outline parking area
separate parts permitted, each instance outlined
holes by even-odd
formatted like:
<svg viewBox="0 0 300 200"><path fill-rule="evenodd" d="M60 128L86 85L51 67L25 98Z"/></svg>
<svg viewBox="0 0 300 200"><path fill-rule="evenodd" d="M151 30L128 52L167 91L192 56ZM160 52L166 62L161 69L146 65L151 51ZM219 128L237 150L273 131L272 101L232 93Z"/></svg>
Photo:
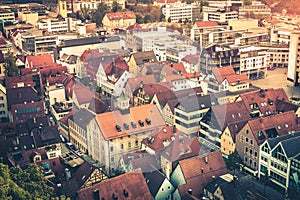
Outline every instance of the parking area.
<svg viewBox="0 0 300 200"><path fill-rule="evenodd" d="M268 88L275 88L273 89L280 88L284 88L284 89L289 97L289 98L294 97L300 97L300 87L294 87L292 83L287 80L287 68L277 68L273 70L268 70L267 75L264 79L254 80L252 80L252 84L255 86L265 89Z"/></svg>

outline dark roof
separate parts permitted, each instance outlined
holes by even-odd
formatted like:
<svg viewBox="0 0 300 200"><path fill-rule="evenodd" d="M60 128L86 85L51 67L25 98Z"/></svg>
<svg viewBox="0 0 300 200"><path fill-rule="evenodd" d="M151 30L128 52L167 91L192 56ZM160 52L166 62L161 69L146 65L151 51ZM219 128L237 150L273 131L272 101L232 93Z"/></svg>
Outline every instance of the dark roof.
<svg viewBox="0 0 300 200"><path fill-rule="evenodd" d="M218 177L217 179L211 182L204 187L205 189L211 193L214 193L216 190L221 184L228 183L227 181L226 181L222 178Z"/></svg>
<svg viewBox="0 0 300 200"><path fill-rule="evenodd" d="M267 141L267 142L272 150L279 142L290 139L291 138L298 137L300 136L300 132L296 132L298 133L283 135L278 137L272 138L268 140Z"/></svg>
<svg viewBox="0 0 300 200"><path fill-rule="evenodd" d="M277 111L281 112L285 112L293 110L296 112L298 110L299 106L294 104L290 102L279 100L281 99L276 99L275 103L276 109Z"/></svg>
<svg viewBox="0 0 300 200"><path fill-rule="evenodd" d="M7 96L8 110L10 110L11 106L14 105L18 104L22 104L25 102L35 102L39 101L39 98L36 90L30 86L24 86L26 87L17 88L13 88L7 89Z"/></svg>
<svg viewBox="0 0 300 200"><path fill-rule="evenodd" d="M144 51L146 52L141 52L133 53L132 55L134 58L137 65L141 65L145 63L146 62L157 62L157 61L156 57L153 51Z"/></svg>
<svg viewBox="0 0 300 200"><path fill-rule="evenodd" d="M62 190L64 195L73 199L75 196L77 192L85 182L91 175L94 171L95 171L96 167L86 161L82 164L81 164L72 177L69 181L62 183Z"/></svg>
<svg viewBox="0 0 300 200"><path fill-rule="evenodd" d="M56 126L44 126L40 129L41 128L35 128L32 130L34 138L34 142L36 147L42 147L46 145L54 144L62 142L61 141L61 137L60 139L59 134L58 127Z"/></svg>
<svg viewBox="0 0 300 200"><path fill-rule="evenodd" d="M4 56L1 50L0 51L0 63L4 63L5 61Z"/></svg>
<svg viewBox="0 0 300 200"><path fill-rule="evenodd" d="M299 155L300 151L299 147L300 141L300 136L295 136L293 137L283 141L281 141L281 144L287 157L288 158L292 158L298 155Z"/></svg>
<svg viewBox="0 0 300 200"><path fill-rule="evenodd" d="M209 108L213 105L217 105L218 103L216 99L213 96L209 95L202 96L196 95L183 100L179 102L179 103L176 107L178 108L179 106L183 108L185 112L191 112L203 109Z"/></svg>
<svg viewBox="0 0 300 200"><path fill-rule="evenodd" d="M163 174L157 169L150 172L144 173L144 176L147 184L152 196L155 197L159 190L166 178L164 174Z"/></svg>
<svg viewBox="0 0 300 200"><path fill-rule="evenodd" d="M90 112L86 109L80 109L79 111L72 114L69 118L71 120L75 123L82 128L86 130L89 123L95 116Z"/></svg>
<svg viewBox="0 0 300 200"><path fill-rule="evenodd" d="M92 44L100 43L102 41L97 37L83 37L85 38L80 38L64 40L61 45L61 47L65 47L78 46Z"/></svg>
<svg viewBox="0 0 300 200"><path fill-rule="evenodd" d="M90 187L78 191L78 200L89 200L93 199L94 190L99 189L99 199L112 199L113 195L117 196L119 200L120 199L124 199L126 198L124 194L128 194L128 199L143 200L152 200L151 194L144 179L142 172L140 169L120 175L120 176L105 180L97 184L95 184Z"/></svg>
<svg viewBox="0 0 300 200"><path fill-rule="evenodd" d="M107 105L105 101L104 102L101 98L97 98L95 97L91 99L88 109L97 114L99 114L109 111L110 109L109 105Z"/></svg>

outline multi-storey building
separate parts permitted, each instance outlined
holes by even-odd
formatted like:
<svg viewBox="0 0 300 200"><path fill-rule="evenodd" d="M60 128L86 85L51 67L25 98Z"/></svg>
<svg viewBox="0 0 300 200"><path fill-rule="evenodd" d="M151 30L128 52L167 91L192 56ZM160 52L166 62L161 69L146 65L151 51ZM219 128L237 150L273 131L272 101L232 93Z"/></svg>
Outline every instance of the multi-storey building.
<svg viewBox="0 0 300 200"><path fill-rule="evenodd" d="M136 22L136 17L134 13L130 11L125 11L127 12L106 13L102 21L104 29L109 30L107 31L112 31L116 28L127 28L127 27L135 24Z"/></svg>
<svg viewBox="0 0 300 200"><path fill-rule="evenodd" d="M4 22L11 22L15 21L15 15L14 13L2 8L0 8L0 20L2 20Z"/></svg>
<svg viewBox="0 0 300 200"><path fill-rule="evenodd" d="M157 106L153 104L149 104L136 107L129 108L129 110L117 110L101 114L97 114L95 118L87 125L88 149L89 155L91 155L93 159L98 160L100 164L104 166L105 170L111 174L113 174L118 167L119 161L124 153L132 152L138 150L143 139L151 135L164 126L165 122Z"/></svg>
<svg viewBox="0 0 300 200"><path fill-rule="evenodd" d="M211 45L201 50L200 55L200 71L204 73L205 74L211 74L213 68L225 67L226 66L231 66L233 67L235 72L238 72L240 69L240 61L239 50L237 47L231 48L221 46L217 45Z"/></svg>
<svg viewBox="0 0 300 200"><path fill-rule="evenodd" d="M230 20L238 19L238 12L236 11L231 11L229 7L219 8L220 7L203 6L203 21L216 21L220 23L224 23L229 21Z"/></svg>
<svg viewBox="0 0 300 200"><path fill-rule="evenodd" d="M191 39L194 41L199 41L201 47L206 46L208 43L208 33L212 32L217 31L223 30L224 27L223 26L219 26L217 22L213 21L205 21L201 22L195 22L191 30ZM206 36L206 37L204 36L205 34Z"/></svg>
<svg viewBox="0 0 300 200"><path fill-rule="evenodd" d="M259 161L260 145L266 140L270 138L274 138L281 135L285 135L294 131L300 130L297 122L297 118L294 111L286 112L274 115L253 119L249 121L245 125L236 135L236 149L242 159L244 164L246 167L245 169L255 175L257 175L258 171Z"/></svg>
<svg viewBox="0 0 300 200"><path fill-rule="evenodd" d="M287 75L287 79L297 85L299 84L299 77L300 59L300 32L299 31L291 33L290 37L289 54L288 70Z"/></svg>
<svg viewBox="0 0 300 200"><path fill-rule="evenodd" d="M8 116L7 100L6 95L6 89L1 83L0 86L0 121L3 118L7 118Z"/></svg>
<svg viewBox="0 0 300 200"><path fill-rule="evenodd" d="M290 134L267 140L260 146L259 160L259 164L258 177L262 180L267 178L274 183L279 186L283 188L287 191L289 189L293 189L300 190L299 186L300 164L299 156L300 154L299 146L300 138L300 132Z"/></svg>
<svg viewBox="0 0 300 200"><path fill-rule="evenodd" d="M30 53L35 53L36 55L49 54L53 55L53 51L56 47L57 35L53 35L49 34L48 35L44 34L41 30L28 30L30 31L22 32L18 32L16 36L14 37L14 41L15 45L19 48L25 53L32 54Z"/></svg>
<svg viewBox="0 0 300 200"><path fill-rule="evenodd" d="M262 18L267 17L271 15L271 8L269 6L265 5L244 5L239 7L238 14L239 18L251 18L249 17Z"/></svg>
<svg viewBox="0 0 300 200"><path fill-rule="evenodd" d="M248 47L240 49L240 68L239 73L241 74L245 74L251 79L259 79L264 78L267 74L267 56L266 51L263 50L259 48L251 46L252 47Z"/></svg>
<svg viewBox="0 0 300 200"><path fill-rule="evenodd" d="M190 137L197 136L199 131L200 127L199 123L202 118L208 111L212 106L217 104L216 100L214 99L209 95L204 95L206 96L194 96L187 98L189 99L182 100L175 106L174 111L174 115L175 123L174 123L178 129Z"/></svg>
<svg viewBox="0 0 300 200"><path fill-rule="evenodd" d="M45 30L49 31L47 32L61 33L68 32L68 24L67 20L53 19L47 18L49 19L44 19L40 20L37 24L38 29Z"/></svg>
<svg viewBox="0 0 300 200"><path fill-rule="evenodd" d="M88 143L87 138L88 140L87 133L87 126L90 122L95 116L90 112L86 109L80 109L80 110L74 113L69 117L68 116L69 136L69 141L73 144L81 151L85 153L87 153L88 147L87 148Z"/></svg>
<svg viewBox="0 0 300 200"><path fill-rule="evenodd" d="M176 45L168 47L166 51L166 60L172 62L179 63L184 57L188 55L195 54L197 53L197 48L195 46L184 44L180 45Z"/></svg>
<svg viewBox="0 0 300 200"><path fill-rule="evenodd" d="M166 17L167 20L173 22L179 22L192 21L193 19L193 9L198 8L199 6L199 4L194 4L196 3L190 4L183 3L179 1L173 4L166 4L166 6L162 8L162 12Z"/></svg>

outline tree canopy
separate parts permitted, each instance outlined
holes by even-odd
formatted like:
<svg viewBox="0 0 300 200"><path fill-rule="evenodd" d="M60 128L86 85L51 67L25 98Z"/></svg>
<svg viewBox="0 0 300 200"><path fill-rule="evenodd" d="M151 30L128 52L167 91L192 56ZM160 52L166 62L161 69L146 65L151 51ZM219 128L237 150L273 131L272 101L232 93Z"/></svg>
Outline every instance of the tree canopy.
<svg viewBox="0 0 300 200"><path fill-rule="evenodd" d="M23 170L19 167L8 168L8 166L0 163L0 199L18 199L22 200L37 199L50 199L51 195L52 195L53 189L47 185L41 168L34 164L30 164L27 169Z"/></svg>
<svg viewBox="0 0 300 200"><path fill-rule="evenodd" d="M98 6L97 10L92 13L92 21L95 22L97 26L101 26L102 25L102 21L106 13L109 12L109 9L107 5L102 2L98 5Z"/></svg>
<svg viewBox="0 0 300 200"><path fill-rule="evenodd" d="M15 76L19 75L19 69L16 65L16 59L12 52L9 51L5 57L5 72L7 76Z"/></svg>
<svg viewBox="0 0 300 200"><path fill-rule="evenodd" d="M229 155L227 160L226 161L226 165L229 170L234 170L235 172L235 170L240 168L240 165L238 164L242 163L242 160L239 155L237 151L235 150L234 152Z"/></svg>

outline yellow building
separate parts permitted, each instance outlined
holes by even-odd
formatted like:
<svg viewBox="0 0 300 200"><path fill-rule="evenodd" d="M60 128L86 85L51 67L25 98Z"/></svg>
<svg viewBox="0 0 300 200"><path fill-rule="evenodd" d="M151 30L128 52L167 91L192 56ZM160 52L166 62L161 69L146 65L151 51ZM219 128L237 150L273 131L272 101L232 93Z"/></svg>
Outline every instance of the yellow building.
<svg viewBox="0 0 300 200"><path fill-rule="evenodd" d="M221 152L224 157L227 157L234 152L235 148L235 137L236 135L240 130L247 122L246 120L243 121L235 122L228 125L227 125L222 134L220 140L220 146Z"/></svg>
<svg viewBox="0 0 300 200"><path fill-rule="evenodd" d="M106 13L102 21L103 26L105 30L111 31L117 28L126 28L131 25L134 25L136 22L136 17L134 13L130 11L125 11L127 12Z"/></svg>
<svg viewBox="0 0 300 200"><path fill-rule="evenodd" d="M59 0L59 13L63 18L67 18L67 9L66 0Z"/></svg>
<svg viewBox="0 0 300 200"><path fill-rule="evenodd" d="M97 114L95 118L91 120L87 127L88 147L88 151L90 156L104 166L106 170L110 174L114 174L117 169L120 168L119 162L123 155L130 152L134 152L140 149L141 141L161 129L165 124L164 120L156 105L151 104L129 108L128 110L117 110L100 114Z"/></svg>

